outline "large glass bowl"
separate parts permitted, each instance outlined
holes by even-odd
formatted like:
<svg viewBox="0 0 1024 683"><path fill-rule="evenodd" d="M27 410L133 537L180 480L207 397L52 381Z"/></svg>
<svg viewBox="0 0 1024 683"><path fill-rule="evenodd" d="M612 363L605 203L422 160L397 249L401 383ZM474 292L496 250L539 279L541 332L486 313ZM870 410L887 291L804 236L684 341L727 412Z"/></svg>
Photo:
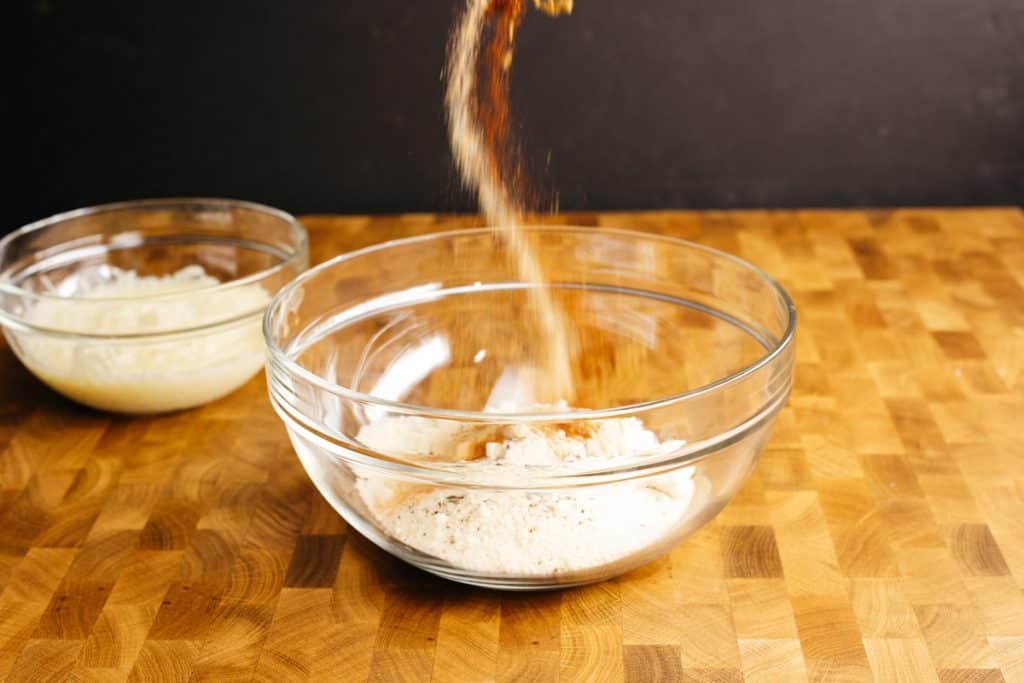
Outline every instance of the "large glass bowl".
<svg viewBox="0 0 1024 683"><path fill-rule="evenodd" d="M789 296L765 273L736 257L692 243L645 233L593 228L537 227L526 231L548 280L547 289L578 334L571 371L577 390L572 406L531 407L544 355L530 303L537 288L520 278L502 233L489 229L457 231L390 242L340 256L305 273L279 292L264 320L270 396L303 465L319 491L352 527L392 554L427 571L464 583L504 589L544 589L599 581L653 560L709 521L728 503L753 470L792 383L795 311ZM577 461L567 465L494 463L488 457L466 456L465 446L479 450L478 435L529 431L561 439L617 429L645 433L632 457Z"/></svg>
<svg viewBox="0 0 1024 683"><path fill-rule="evenodd" d="M308 265L306 230L291 216L276 209L240 201L190 198L144 200L99 206L57 215L21 228L0 240L0 324L12 349L31 372L55 390L80 403L102 410L133 414L156 413L193 407L226 395L250 379L263 365L265 354L260 325L265 308L274 294ZM159 279L177 278L172 292Z"/></svg>

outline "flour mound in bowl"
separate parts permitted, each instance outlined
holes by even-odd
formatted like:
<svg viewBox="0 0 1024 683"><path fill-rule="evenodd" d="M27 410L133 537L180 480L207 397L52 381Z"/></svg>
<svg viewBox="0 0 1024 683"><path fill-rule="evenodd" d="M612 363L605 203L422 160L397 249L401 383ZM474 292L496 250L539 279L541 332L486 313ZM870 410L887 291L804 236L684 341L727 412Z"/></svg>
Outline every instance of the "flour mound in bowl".
<svg viewBox="0 0 1024 683"><path fill-rule="evenodd" d="M360 478L356 488L381 531L404 544L462 569L499 575L550 576L579 572L620 561L657 544L680 526L695 494L694 467L688 467L660 476L602 485L539 491L456 488L413 485L377 478ZM557 472L569 472L582 466L608 466L670 452L682 445L680 441L662 441L639 420L630 418L550 425L470 426L419 417L390 417L364 427L358 437L367 446L385 452L400 452L427 460L464 461L468 471L485 468L512 481L527 468L550 468Z"/></svg>

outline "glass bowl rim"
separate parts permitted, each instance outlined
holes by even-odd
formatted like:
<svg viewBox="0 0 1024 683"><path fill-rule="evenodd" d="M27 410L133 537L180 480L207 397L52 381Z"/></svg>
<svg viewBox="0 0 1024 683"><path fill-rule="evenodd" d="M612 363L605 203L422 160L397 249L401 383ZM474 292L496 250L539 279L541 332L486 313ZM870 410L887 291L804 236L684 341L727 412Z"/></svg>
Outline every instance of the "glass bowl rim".
<svg viewBox="0 0 1024 683"><path fill-rule="evenodd" d="M779 340L762 356L752 363L712 382L683 392L627 405L597 409L576 409L560 412L499 413L438 408L381 398L327 381L293 361L274 341L270 323L273 314L297 288L326 271L347 261L392 248L403 247L436 240L441 241L461 236L497 234L501 228L487 226L446 230L415 236L388 240L336 256L303 272L279 290L265 309L262 325L264 340L272 361L267 364L271 390L277 374L283 369L331 394L366 405L381 408L391 412L420 417L471 422L534 423L605 419L631 416L637 413L660 408L723 389L766 367L779 357L794 343L797 318L796 307L788 292L773 278L756 265L727 252L684 239L645 231L606 227L589 227L566 225L526 225L521 228L530 232L603 233L633 239L648 239L703 252L717 258L726 260L750 272L768 285L779 296L787 314L786 326ZM770 396L764 405L773 403Z"/></svg>
<svg viewBox="0 0 1024 683"><path fill-rule="evenodd" d="M243 209L278 219L290 229L295 244L285 258L271 266L238 278L182 292L131 297L105 297L101 299L75 296L66 297L31 291L12 283L7 273L0 273L0 292L27 301L54 301L87 303L98 302L163 302L194 296L196 292L217 293L228 291L262 281L307 259L309 241L308 232L303 224L292 214L270 206L254 202L227 198L183 196L120 201L89 206L58 213L23 225L0 239L0 256L17 238L69 221L86 217L129 210L171 208L193 205L219 209ZM174 328L155 332L98 334L37 326L9 314L0 307L0 323L17 330L66 337L115 340L150 339L187 335L237 323L263 314L264 306L241 314L191 327ZM125 245L129 248L138 245Z"/></svg>

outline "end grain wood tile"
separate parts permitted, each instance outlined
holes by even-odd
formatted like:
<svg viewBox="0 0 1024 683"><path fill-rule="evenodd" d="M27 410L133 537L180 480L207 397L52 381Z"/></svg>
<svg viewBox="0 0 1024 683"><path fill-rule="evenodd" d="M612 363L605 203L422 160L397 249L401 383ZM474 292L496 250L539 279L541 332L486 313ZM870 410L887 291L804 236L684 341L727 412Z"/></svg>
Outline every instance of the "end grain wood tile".
<svg viewBox="0 0 1024 683"><path fill-rule="evenodd" d="M525 596L505 595L501 596L501 620L499 634L498 680L549 680L558 676L560 666L561 628L561 596L558 592Z"/></svg>
<svg viewBox="0 0 1024 683"><path fill-rule="evenodd" d="M192 503L167 501L157 503L151 511L146 523L141 532L139 542L139 548L145 550L173 550L186 548L200 515Z"/></svg>
<svg viewBox="0 0 1024 683"><path fill-rule="evenodd" d="M251 677L257 664L273 618L273 609L271 605L249 603L230 600L222 600L193 665L196 678L200 680L245 680Z"/></svg>
<svg viewBox="0 0 1024 683"><path fill-rule="evenodd" d="M662 568L652 580L665 579L675 583L677 587L673 594L675 600L672 604L679 604L681 609L688 604L708 604L729 605L728 589L725 580L720 541L716 524L712 523L697 532L684 543L679 545L670 554L667 568ZM624 593L633 586L633 582L620 580L620 587ZM623 604L624 609L631 609L632 602L628 599L624 599Z"/></svg>
<svg viewBox="0 0 1024 683"><path fill-rule="evenodd" d="M308 678L312 671L317 637L331 621L330 616L331 593L329 589L285 589L281 592L270 628L264 643L254 676L258 681L302 680Z"/></svg>
<svg viewBox="0 0 1024 683"><path fill-rule="evenodd" d="M948 548L908 548L901 550L899 559L902 577L901 586L904 594L913 606L934 604L938 595L945 604L970 605L970 599L962 575Z"/></svg>
<svg viewBox="0 0 1024 683"><path fill-rule="evenodd" d="M784 582L780 579L733 579L728 581L730 597L730 606L737 636L741 639L763 640L768 639L797 639L797 633L792 604Z"/></svg>
<svg viewBox="0 0 1024 683"><path fill-rule="evenodd" d="M856 616L862 638L874 638L879 639L920 637L920 630L912 607L903 592L899 579L852 579L850 586L850 604Z"/></svg>
<svg viewBox="0 0 1024 683"><path fill-rule="evenodd" d="M876 680L897 683L939 683L939 679L924 642L919 639L865 639L864 643L872 671Z"/></svg>
<svg viewBox="0 0 1024 683"><path fill-rule="evenodd" d="M129 669L135 661L144 643L157 610L153 606L115 605L108 605L101 614L84 643L77 660L76 665L81 668L98 668Z"/></svg>
<svg viewBox="0 0 1024 683"><path fill-rule="evenodd" d="M377 624L372 622L362 623L331 623L321 630L317 638L317 644L311 657L313 662L309 676L310 681L336 681L341 673L353 680L366 680L370 675L375 654L373 647L375 639Z"/></svg>
<svg viewBox="0 0 1024 683"><path fill-rule="evenodd" d="M486 680L492 680L496 675L496 662L499 648L500 606L487 599L487 595L471 592L463 596L452 596L446 601L438 630L436 660L442 664L435 668L433 679L439 683L455 683Z"/></svg>
<svg viewBox="0 0 1024 683"><path fill-rule="evenodd" d="M737 670L741 667L735 629L728 607L719 605L689 605L679 611L678 617L681 636L680 656L685 669L720 669Z"/></svg>
<svg viewBox="0 0 1024 683"><path fill-rule="evenodd" d="M568 590L561 598L559 681L590 681L595 680L622 681L624 677L622 647L624 640L620 617L621 607L618 583L614 581Z"/></svg>
<svg viewBox="0 0 1024 683"><path fill-rule="evenodd" d="M414 590L395 591L381 615L375 645L376 649L427 649L432 650L436 647L436 643L443 604L443 597L439 596L426 595Z"/></svg>
<svg viewBox="0 0 1024 683"><path fill-rule="evenodd" d="M1010 572L1000 549L987 525L983 524L962 524L948 530L948 544L955 558L966 573L976 576L1008 576Z"/></svg>
<svg viewBox="0 0 1024 683"><path fill-rule="evenodd" d="M1019 618L1024 612L1024 593L1011 576L972 576L963 578L973 605L976 609L984 633L988 636L1011 637L1024 637L1024 622Z"/></svg>
<svg viewBox="0 0 1024 683"><path fill-rule="evenodd" d="M45 608L45 604L35 603L26 603L0 599L0 676L5 676L13 665L29 641L38 621Z"/></svg>
<svg viewBox="0 0 1024 683"><path fill-rule="evenodd" d="M58 681L68 679L82 645L81 640L49 639L33 639L28 642L8 674L6 681L32 683L39 681Z"/></svg>
<svg viewBox="0 0 1024 683"><path fill-rule="evenodd" d="M185 683L190 680L193 672L192 665L200 648L200 643L186 640L150 640L146 641L127 678L130 683L139 683L157 679L173 682Z"/></svg>
<svg viewBox="0 0 1024 683"><path fill-rule="evenodd" d="M768 683L782 680L795 682L808 680L806 667L800 649L800 641L793 639L770 639L754 640L740 639L739 646L743 667L744 680L748 683Z"/></svg>
<svg viewBox="0 0 1024 683"><path fill-rule="evenodd" d="M333 586L345 539L340 535L302 535L297 540L286 575L284 586L291 588L324 588Z"/></svg>
<svg viewBox="0 0 1024 683"><path fill-rule="evenodd" d="M284 584L286 570L290 557L288 552L279 548L262 548L258 546L248 545L242 547L232 564L223 598L227 600L261 604L269 604L275 601Z"/></svg>
<svg viewBox="0 0 1024 683"><path fill-rule="evenodd" d="M338 622L379 622L381 612L387 601L387 588L384 582L385 577L377 571L375 559L381 551L364 539L357 537L346 542L339 565L339 571L333 587L331 605L334 620ZM493 606L498 610L498 604L494 601Z"/></svg>
<svg viewBox="0 0 1024 683"><path fill-rule="evenodd" d="M935 604L915 606L915 613L937 669L960 668L989 668L995 663L973 608L969 605L957 605Z"/></svg>
<svg viewBox="0 0 1024 683"><path fill-rule="evenodd" d="M556 651L545 651L533 653L528 656L513 650L500 650L498 655L496 680L502 683L516 683L520 681L541 683L558 679L560 662L560 654Z"/></svg>
<svg viewBox="0 0 1024 683"><path fill-rule="evenodd" d="M160 640L195 639L203 639L214 617L215 611L220 599L220 590L201 584L176 581L169 586L162 600L154 622L150 630L149 637Z"/></svg>
<svg viewBox="0 0 1024 683"><path fill-rule="evenodd" d="M178 578L185 551L142 551L137 549L130 552L120 575L115 583L108 600L108 604L126 604L130 605L159 604L172 582Z"/></svg>
<svg viewBox="0 0 1024 683"><path fill-rule="evenodd" d="M841 574L832 539L828 532L817 494L811 490L790 492L769 493L768 500L772 507L771 518L785 575L786 584L791 596L828 593L844 593L847 579Z"/></svg>
<svg viewBox="0 0 1024 683"><path fill-rule="evenodd" d="M985 359L985 352L975 336L969 332L963 331L933 331L933 335L946 356L951 359Z"/></svg>
<svg viewBox="0 0 1024 683"><path fill-rule="evenodd" d="M631 683L645 683L649 681L679 681L684 680L678 647L666 645L626 645L624 650L625 680Z"/></svg>
<svg viewBox="0 0 1024 683"><path fill-rule="evenodd" d="M1005 679L1009 681L1024 680L1024 638L989 637L988 642L1000 665L1000 669L1004 675Z"/></svg>
<svg viewBox="0 0 1024 683"><path fill-rule="evenodd" d="M680 635L679 622L673 617L680 613L689 611L691 605L682 603L680 599L684 590L676 581L669 580L662 576L656 576L646 580L623 582L620 587L622 599L621 616L621 625L624 642L628 644L678 644Z"/></svg>
<svg viewBox="0 0 1024 683"><path fill-rule="evenodd" d="M825 664L827 669L837 664L839 669L848 665L862 665L867 669L867 661L857 620L845 595L820 595L795 598L793 606L797 628L805 659L809 663Z"/></svg>
<svg viewBox="0 0 1024 683"><path fill-rule="evenodd" d="M781 578L783 574L782 566L773 529L769 526L721 526L722 548L726 576L730 578Z"/></svg>
<svg viewBox="0 0 1024 683"><path fill-rule="evenodd" d="M47 603L57 588L78 551L72 548L32 548L14 567L0 595L0 600L4 599L16 602L36 602Z"/></svg>

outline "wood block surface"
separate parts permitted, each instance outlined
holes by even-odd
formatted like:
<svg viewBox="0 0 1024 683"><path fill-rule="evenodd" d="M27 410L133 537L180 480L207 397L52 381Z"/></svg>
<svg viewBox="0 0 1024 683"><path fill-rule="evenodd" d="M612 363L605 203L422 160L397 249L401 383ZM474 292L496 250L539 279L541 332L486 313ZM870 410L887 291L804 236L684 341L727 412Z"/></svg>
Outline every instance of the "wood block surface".
<svg viewBox="0 0 1024 683"><path fill-rule="evenodd" d="M799 311L796 387L753 477L721 516L663 558L624 577L593 586L541 594L502 594L437 580L392 558L347 527L312 488L269 405L262 376L216 404L167 416L135 419L107 416L76 406L38 384L0 345L0 676L12 681L84 680L605 681L1023 681L1024 675L1024 216L1017 208L957 210L597 213L557 216L557 223L633 228L675 235L736 253L766 269L791 292ZM479 224L475 217L419 215L390 217L308 217L313 261L391 238Z"/></svg>

